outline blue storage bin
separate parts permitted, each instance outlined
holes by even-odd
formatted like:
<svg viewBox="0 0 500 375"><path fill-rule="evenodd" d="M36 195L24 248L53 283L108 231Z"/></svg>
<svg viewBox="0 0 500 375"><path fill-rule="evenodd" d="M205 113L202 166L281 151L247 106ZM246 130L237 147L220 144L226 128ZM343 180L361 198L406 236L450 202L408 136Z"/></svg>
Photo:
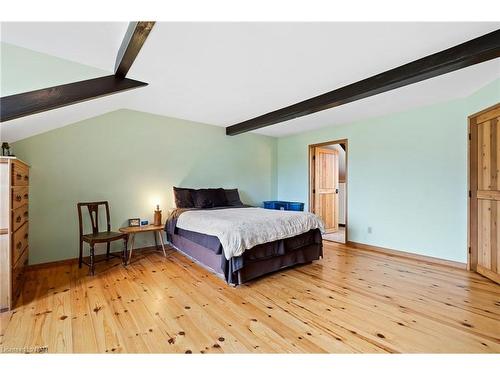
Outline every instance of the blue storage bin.
<svg viewBox="0 0 500 375"><path fill-rule="evenodd" d="M283 202L279 201L275 203L274 208L276 210L287 210L288 208L287 202Z"/></svg>
<svg viewBox="0 0 500 375"><path fill-rule="evenodd" d="M288 202L288 210L295 211L303 211L304 209L304 203L300 202Z"/></svg>
<svg viewBox="0 0 500 375"><path fill-rule="evenodd" d="M266 209L284 210L299 211L303 211L304 209L304 203L300 202L278 201L264 201L263 204Z"/></svg>
<svg viewBox="0 0 500 375"><path fill-rule="evenodd" d="M269 209L275 209L275 205L276 201L264 201L263 204L264 204L264 208Z"/></svg>

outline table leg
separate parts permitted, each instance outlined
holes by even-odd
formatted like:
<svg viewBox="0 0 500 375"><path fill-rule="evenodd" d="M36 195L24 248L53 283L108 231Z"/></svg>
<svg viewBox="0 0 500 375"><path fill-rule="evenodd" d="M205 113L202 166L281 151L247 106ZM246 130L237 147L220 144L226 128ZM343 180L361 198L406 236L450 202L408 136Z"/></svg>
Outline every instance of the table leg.
<svg viewBox="0 0 500 375"><path fill-rule="evenodd" d="M153 231L155 242L155 246L157 251L158 249L158 241L156 236Z"/></svg>
<svg viewBox="0 0 500 375"><path fill-rule="evenodd" d="M130 260L132 256L133 247L134 247L135 234L133 233L131 233L130 238L131 236L130 241L131 239L131 245L128 259L128 263L130 263Z"/></svg>
<svg viewBox="0 0 500 375"><path fill-rule="evenodd" d="M162 231L160 230L161 231L157 231L158 235L159 236L162 249L164 256L165 257L166 257L166 253L164 244Z"/></svg>
<svg viewBox="0 0 500 375"><path fill-rule="evenodd" d="M124 239L122 257L122 264L126 267L128 263L128 243L129 235L127 235Z"/></svg>

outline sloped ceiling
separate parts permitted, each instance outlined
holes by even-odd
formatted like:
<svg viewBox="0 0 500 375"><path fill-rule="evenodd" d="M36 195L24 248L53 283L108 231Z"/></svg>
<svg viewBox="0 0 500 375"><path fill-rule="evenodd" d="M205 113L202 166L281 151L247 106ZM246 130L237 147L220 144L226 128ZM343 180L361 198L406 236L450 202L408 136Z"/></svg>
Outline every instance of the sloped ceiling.
<svg viewBox="0 0 500 375"><path fill-rule="evenodd" d="M1 48L1 77L0 94L2 97L68 83L97 77L110 74L109 72L89 66L38 52L2 42L0 46Z"/></svg>
<svg viewBox="0 0 500 375"><path fill-rule="evenodd" d="M2 138L13 141L120 108L127 108L221 126L227 126L337 88L466 41L497 29L500 23L168 23L158 22L154 28L129 73L129 77L150 83L147 87L7 122L1 125ZM336 108L261 129L255 132L273 136L283 136L326 126L330 126L467 96L500 76L500 58L488 62ZM113 69L117 51L126 28L127 23L1 23L1 41L78 64L80 71L83 65L109 74ZM2 64L2 76L13 73Z"/></svg>

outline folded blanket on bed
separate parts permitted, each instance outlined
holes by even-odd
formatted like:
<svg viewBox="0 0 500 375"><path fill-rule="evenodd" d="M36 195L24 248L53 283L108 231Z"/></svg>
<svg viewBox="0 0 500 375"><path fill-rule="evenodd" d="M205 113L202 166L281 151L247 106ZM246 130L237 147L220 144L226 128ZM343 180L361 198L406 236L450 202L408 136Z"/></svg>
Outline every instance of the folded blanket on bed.
<svg viewBox="0 0 500 375"><path fill-rule="evenodd" d="M250 249L257 245L295 236L318 228L322 231L324 230L322 221L314 214L306 212L272 210L252 207L246 208L234 208L203 210L195 210L182 212L177 218L176 227L217 237L222 245L226 259L242 255L245 250Z"/></svg>

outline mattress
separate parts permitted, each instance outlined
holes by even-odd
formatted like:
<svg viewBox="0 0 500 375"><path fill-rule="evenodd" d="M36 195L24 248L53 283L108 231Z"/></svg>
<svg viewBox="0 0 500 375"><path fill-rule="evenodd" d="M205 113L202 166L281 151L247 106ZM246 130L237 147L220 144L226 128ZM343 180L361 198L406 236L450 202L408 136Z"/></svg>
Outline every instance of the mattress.
<svg viewBox="0 0 500 375"><path fill-rule="evenodd" d="M217 237L222 245L223 252L227 260L242 255L246 251L258 245L296 236L307 232L313 229L323 229L323 224L320 218L309 212L285 211L273 210L255 207L226 207L217 209L184 209L177 217L176 227L182 229Z"/></svg>
<svg viewBox="0 0 500 375"><path fill-rule="evenodd" d="M261 244L247 250L240 256L234 256L228 260L224 255L221 243L217 237L193 231L182 229L176 226L177 218L184 211L177 211L170 215L165 226L168 241L176 248L216 273L221 274L228 283L237 285L271 272L284 268L317 260L322 256L322 239L320 229L313 229L295 236Z"/></svg>

